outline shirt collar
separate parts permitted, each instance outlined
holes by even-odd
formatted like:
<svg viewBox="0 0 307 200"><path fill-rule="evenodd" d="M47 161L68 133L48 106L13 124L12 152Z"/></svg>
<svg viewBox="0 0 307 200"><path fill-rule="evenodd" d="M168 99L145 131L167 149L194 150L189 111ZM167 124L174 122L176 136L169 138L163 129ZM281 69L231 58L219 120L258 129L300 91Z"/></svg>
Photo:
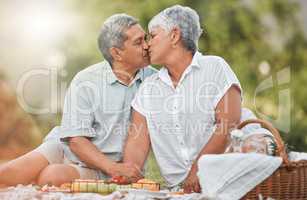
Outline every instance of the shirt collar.
<svg viewBox="0 0 307 200"><path fill-rule="evenodd" d="M120 81L116 76L113 71L111 66L108 62L104 61L106 62L105 65L105 69L107 73L106 72L107 76L107 81L109 85L110 83L110 85L116 82L120 82ZM134 78L129 85L129 86L133 84L137 81L140 80L142 82L144 79L144 70L143 68L139 70L138 70Z"/></svg>
<svg viewBox="0 0 307 200"><path fill-rule="evenodd" d="M108 63L110 62L105 61L103 62L104 66L103 66L106 73L106 77L107 83L111 85L112 84L116 82L117 80L117 78L114 73L110 64Z"/></svg>
<svg viewBox="0 0 307 200"><path fill-rule="evenodd" d="M170 78L168 72L167 68L163 67L159 70L158 75L158 77L164 82L171 86L172 86L172 83Z"/></svg>
<svg viewBox="0 0 307 200"><path fill-rule="evenodd" d="M190 65L190 66L194 66L195 67L200 68L200 66L198 60L202 55L199 51L196 51L194 55L193 56L192 61Z"/></svg>
<svg viewBox="0 0 307 200"><path fill-rule="evenodd" d="M144 69L139 69L136 74L134 78L129 84L129 86L133 85L134 83L138 81L143 82L144 76Z"/></svg>
<svg viewBox="0 0 307 200"><path fill-rule="evenodd" d="M193 56L191 63L186 69L184 74L182 75L181 79L184 78L185 75L189 73L192 69L194 66L197 69L201 68L200 67L198 60L202 55L199 51L196 51L194 55ZM163 67L159 70L158 75L158 76L161 80L170 85L173 85L171 80L169 76L167 68Z"/></svg>
<svg viewBox="0 0 307 200"><path fill-rule="evenodd" d="M144 72L144 68L140 69L139 69L136 74L134 79L136 80L134 81L141 80L143 83L145 75Z"/></svg>

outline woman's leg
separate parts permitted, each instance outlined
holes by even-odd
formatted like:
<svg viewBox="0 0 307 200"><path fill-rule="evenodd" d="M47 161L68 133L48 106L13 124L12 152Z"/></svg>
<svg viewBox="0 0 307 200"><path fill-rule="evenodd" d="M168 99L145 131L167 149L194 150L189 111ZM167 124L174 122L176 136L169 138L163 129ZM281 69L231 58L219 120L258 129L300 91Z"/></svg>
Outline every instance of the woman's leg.
<svg viewBox="0 0 307 200"><path fill-rule="evenodd" d="M42 171L50 164L54 164L63 163L64 154L62 146L59 140L47 140L34 150L18 158L8 162L0 165L0 186L13 186L18 184L22 184L27 185L25 184L35 183L39 176Z"/></svg>
<svg viewBox="0 0 307 200"><path fill-rule="evenodd" d="M0 165L0 187L13 186L19 184L29 184L34 181L35 181L38 176L43 169L47 167L49 163L47 159L45 158L43 154L40 153L35 151L32 151L16 159L10 161L6 163Z"/></svg>
<svg viewBox="0 0 307 200"><path fill-rule="evenodd" d="M50 184L51 185L59 186L64 183L68 183L76 179L93 179L95 180L100 179L104 179L107 177L105 176L99 175L101 174L98 170L92 169L74 164L70 161L69 160L64 158L64 163L66 164L56 164L50 165L43 170L40 174L37 183L40 185Z"/></svg>
<svg viewBox="0 0 307 200"><path fill-rule="evenodd" d="M64 183L68 183L76 179L79 179L80 177L78 170L70 165L64 164L52 164L54 165L50 165L43 170L40 174L37 181L38 185L40 185L42 186L47 184L52 185L59 186Z"/></svg>

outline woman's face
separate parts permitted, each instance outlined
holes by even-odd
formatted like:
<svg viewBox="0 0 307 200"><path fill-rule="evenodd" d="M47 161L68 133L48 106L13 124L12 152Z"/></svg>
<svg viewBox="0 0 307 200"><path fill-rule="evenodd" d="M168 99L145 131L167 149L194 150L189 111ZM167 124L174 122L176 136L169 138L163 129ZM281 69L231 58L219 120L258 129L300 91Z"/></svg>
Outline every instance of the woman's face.
<svg viewBox="0 0 307 200"><path fill-rule="evenodd" d="M153 64L165 65L165 62L170 51L172 46L170 34L167 31L160 27L156 27L152 29L149 34L150 38L148 42L148 53L149 51L150 62Z"/></svg>

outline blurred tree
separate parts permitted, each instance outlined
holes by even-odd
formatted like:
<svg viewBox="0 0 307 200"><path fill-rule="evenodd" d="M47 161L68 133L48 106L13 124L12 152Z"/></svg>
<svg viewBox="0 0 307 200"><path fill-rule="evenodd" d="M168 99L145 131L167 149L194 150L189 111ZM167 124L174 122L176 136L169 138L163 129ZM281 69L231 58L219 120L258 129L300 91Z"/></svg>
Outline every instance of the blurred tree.
<svg viewBox="0 0 307 200"><path fill-rule="evenodd" d="M294 146L296 150L307 150L307 136L305 132L307 128L307 106L306 95L303 91L304 86L307 85L307 72L304 68L307 63L307 42L296 17L299 7L294 1L282 0L260 0L256 1L250 0L170 0L151 1L123 0L114 1L98 0L90 1L85 4L80 1L66 1L67 7L82 16L82 31L68 37L63 47L67 57L67 66L69 73L65 80L70 80L79 70L102 59L97 47L97 36L102 22L113 13L125 12L140 19L141 23L145 28L151 17L166 7L176 4L186 5L192 7L199 13L204 31L199 43L199 48L203 53L222 56L230 64L240 80L244 90L244 104L252 109L270 117L277 127L290 121L290 130L282 129L284 137L290 146ZM279 112L287 105L282 104L283 99L278 96L283 89L289 89L291 96L291 111L285 118L278 120ZM281 80L278 73L285 69L289 69L290 79L282 84L278 84ZM266 80L272 80L272 86L259 93L255 94L256 89Z"/></svg>
<svg viewBox="0 0 307 200"><path fill-rule="evenodd" d="M40 143L42 139L41 133L40 132L32 118L26 113L23 110L18 104L16 96L12 89L6 81L0 79L0 94L1 92L0 101L0 162L8 159L12 159L22 155L32 149Z"/></svg>

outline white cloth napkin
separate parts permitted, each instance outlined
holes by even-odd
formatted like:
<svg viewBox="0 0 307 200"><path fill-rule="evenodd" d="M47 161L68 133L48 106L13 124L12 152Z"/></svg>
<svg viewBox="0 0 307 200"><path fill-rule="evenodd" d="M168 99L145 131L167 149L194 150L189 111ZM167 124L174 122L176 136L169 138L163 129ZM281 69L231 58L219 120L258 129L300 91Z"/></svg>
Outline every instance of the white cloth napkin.
<svg viewBox="0 0 307 200"><path fill-rule="evenodd" d="M268 130L264 128L262 128L260 124L256 123L251 123L253 124L249 124L242 128L241 131L243 131L244 135L244 139L245 138L252 135L258 134L262 134L267 135L273 137L272 133ZM242 108L241 117L240 121L242 122L249 119L257 119L257 118L252 111L246 108Z"/></svg>
<svg viewBox="0 0 307 200"><path fill-rule="evenodd" d="M293 151L288 154L289 158L290 161L294 161L307 160L307 153L303 152L295 152Z"/></svg>
<svg viewBox="0 0 307 200"><path fill-rule="evenodd" d="M243 197L248 192L268 177L281 165L282 161L281 157L275 157L254 153L228 153L230 154L210 155L205 155L200 158L198 162L198 175L202 191L202 195L203 199L212 200L237 200Z"/></svg>

